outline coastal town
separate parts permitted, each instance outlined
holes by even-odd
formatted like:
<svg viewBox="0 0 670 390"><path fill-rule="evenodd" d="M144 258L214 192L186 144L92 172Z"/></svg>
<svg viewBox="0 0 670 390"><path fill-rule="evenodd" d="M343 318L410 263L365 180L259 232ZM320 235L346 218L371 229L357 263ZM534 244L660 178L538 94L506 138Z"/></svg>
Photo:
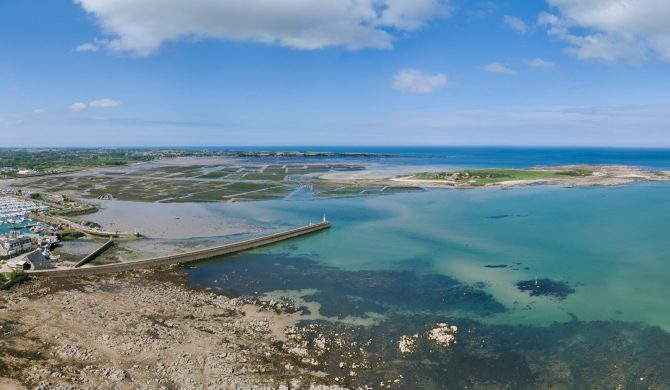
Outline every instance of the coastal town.
<svg viewBox="0 0 670 390"><path fill-rule="evenodd" d="M71 267L71 264L61 264L59 255L55 255L51 252L62 244L63 240L67 240L85 234L81 231L88 229L92 231L100 230L97 226L83 227L72 221L57 217L58 213L88 212L94 210L93 206L79 203L61 195L56 195L43 193L25 192L18 190L1 190L0 195L0 271L6 286L10 285L16 280L22 279L24 271L30 271L54 269L61 267Z"/></svg>
<svg viewBox="0 0 670 390"><path fill-rule="evenodd" d="M2 259L2 272L21 270L53 268L53 263L58 261L57 257L51 258L50 251L59 244L62 225L52 225L30 219L30 213L43 213L49 210L50 206L38 203L33 200L29 200L30 196L23 198L16 194L6 194L0 195L0 230L3 234L0 238L0 259Z"/></svg>

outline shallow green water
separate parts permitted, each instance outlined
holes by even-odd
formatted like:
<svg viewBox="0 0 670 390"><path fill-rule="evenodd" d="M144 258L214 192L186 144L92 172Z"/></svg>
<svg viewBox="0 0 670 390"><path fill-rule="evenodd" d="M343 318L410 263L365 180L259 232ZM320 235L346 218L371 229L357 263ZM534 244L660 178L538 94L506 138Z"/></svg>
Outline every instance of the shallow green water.
<svg viewBox="0 0 670 390"><path fill-rule="evenodd" d="M276 202L248 204L241 207L211 206L217 211L228 214L235 213L257 220L262 216L268 222L284 221L290 225L316 219L325 211L334 227L325 233L292 242L291 256L307 256L323 264L346 270L410 270L425 274L442 274L469 284L483 283L482 289L506 307L506 312L484 318L488 322L538 324L572 320L568 312L581 320L609 319L640 321L670 329L670 303L665 298L670 295L670 223L670 184L637 184L628 186L579 188L536 187L507 190L492 189L465 191L438 190L415 194L302 202ZM548 296L532 297L516 288L517 280L544 278L567 282L576 292L561 300ZM281 245L262 249L255 252L285 255L287 250ZM486 265L507 265L507 268L487 268Z"/></svg>

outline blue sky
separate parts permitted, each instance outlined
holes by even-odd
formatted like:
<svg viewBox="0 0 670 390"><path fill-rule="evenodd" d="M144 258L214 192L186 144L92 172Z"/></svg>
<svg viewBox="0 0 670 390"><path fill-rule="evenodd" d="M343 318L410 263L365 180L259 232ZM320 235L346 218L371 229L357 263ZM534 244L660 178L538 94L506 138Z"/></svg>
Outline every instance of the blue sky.
<svg viewBox="0 0 670 390"><path fill-rule="evenodd" d="M670 23L670 2L659 0L634 1L618 0L478 1L455 0L174 0L168 8L163 0L8 0L0 3L0 130L4 146L211 146L268 145L509 145L670 147Z"/></svg>

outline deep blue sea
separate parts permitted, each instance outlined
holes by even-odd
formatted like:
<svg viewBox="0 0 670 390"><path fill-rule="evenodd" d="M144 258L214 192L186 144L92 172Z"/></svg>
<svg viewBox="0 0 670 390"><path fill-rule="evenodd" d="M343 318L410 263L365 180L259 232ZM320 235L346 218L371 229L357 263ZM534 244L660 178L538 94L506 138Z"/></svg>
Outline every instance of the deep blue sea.
<svg viewBox="0 0 670 390"><path fill-rule="evenodd" d="M352 353L365 353L369 366L352 376L327 363L322 370L342 377L343 383L352 387L367 385L380 389L380 381L401 378L394 388L420 389L511 389L670 388L670 181L606 187L568 188L541 186L510 189L439 190L335 199L265 201L253 203L204 205L215 215L247 219L252 223L284 228L319 219L325 211L334 225L330 230L261 249L204 262L188 269L191 284L229 295L289 299L304 307L304 324L317 324L322 331L348 335L352 342L331 350L332 361ZM373 152L397 157L370 157L367 162L389 166L512 167L575 164L623 164L670 170L670 150L482 148L326 148L332 151ZM431 343L425 335L439 322L459 326L455 344L445 348ZM398 350L400 337L418 335L418 347L408 354ZM351 344L367 342L364 352L350 351Z"/></svg>
<svg viewBox="0 0 670 390"><path fill-rule="evenodd" d="M474 168L475 167L526 167L546 165L590 164L630 165L660 169L670 169L670 149L636 148L565 148L555 147L551 148L521 147L376 147L342 146L335 147L321 146L286 147L260 147L243 147L209 148L213 149L242 150L297 151L333 152L350 153L369 153L381 155L392 155L400 158L381 157L377 159L372 159L400 165L447 165Z"/></svg>

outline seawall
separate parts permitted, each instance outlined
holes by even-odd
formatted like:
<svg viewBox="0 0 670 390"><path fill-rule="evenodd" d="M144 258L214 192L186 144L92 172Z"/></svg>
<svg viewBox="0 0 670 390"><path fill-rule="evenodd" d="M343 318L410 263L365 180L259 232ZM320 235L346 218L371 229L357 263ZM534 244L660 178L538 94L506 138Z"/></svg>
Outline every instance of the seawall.
<svg viewBox="0 0 670 390"><path fill-rule="evenodd" d="M78 268L86 264L91 261L97 257L105 251L114 245L114 241L110 239L109 241L108 241L100 247L85 257L77 263L77 264L73 267Z"/></svg>
<svg viewBox="0 0 670 390"><path fill-rule="evenodd" d="M330 223L326 222L322 222L317 224L311 224L306 226L261 237L200 250L153 258L128 262L88 267L48 270L28 271L28 275L55 277L65 277L119 272L138 269L160 267L176 264L184 264L197 261L234 253L276 243L284 240L309 234L315 232L330 228Z"/></svg>

